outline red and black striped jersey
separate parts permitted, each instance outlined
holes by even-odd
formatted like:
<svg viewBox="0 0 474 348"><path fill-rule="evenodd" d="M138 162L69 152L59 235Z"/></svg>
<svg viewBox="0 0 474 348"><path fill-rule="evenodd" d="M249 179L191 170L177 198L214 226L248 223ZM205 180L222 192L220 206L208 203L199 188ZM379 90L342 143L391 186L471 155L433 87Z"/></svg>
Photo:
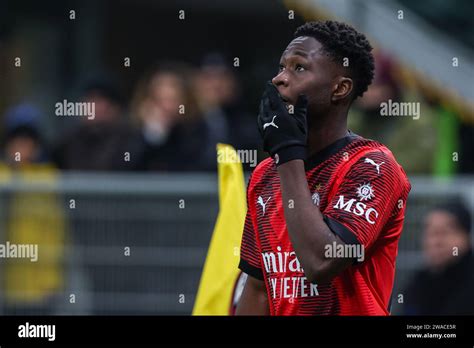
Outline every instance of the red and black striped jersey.
<svg viewBox="0 0 474 348"><path fill-rule="evenodd" d="M388 148L378 142L366 139L351 133L312 156L305 163L307 180L314 204L318 206L328 227L348 245L359 246L363 251L362 257L326 284L313 284L307 280L291 243L286 226L278 173L273 160L269 158L260 163L251 175L247 191L248 208L243 235L239 268L250 275L265 282L271 315L388 315L391 293L393 285L398 244L403 225L407 197L411 187L406 175Z"/></svg>

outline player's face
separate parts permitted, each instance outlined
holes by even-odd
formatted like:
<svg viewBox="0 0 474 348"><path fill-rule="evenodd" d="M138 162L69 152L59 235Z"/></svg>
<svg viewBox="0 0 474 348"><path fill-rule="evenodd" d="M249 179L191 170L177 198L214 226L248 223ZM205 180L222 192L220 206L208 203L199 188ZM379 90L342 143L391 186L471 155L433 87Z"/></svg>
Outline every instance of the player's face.
<svg viewBox="0 0 474 348"><path fill-rule="evenodd" d="M308 104L309 112L326 111L331 102L331 96L336 84L336 78L340 75L331 59L323 53L321 44L315 38L303 36L293 39L283 53L280 60L280 65L278 74L272 79L272 83L277 87L280 94L284 100L290 104L295 104L299 94L305 94L308 98Z"/></svg>
<svg viewBox="0 0 474 348"><path fill-rule="evenodd" d="M425 222L423 238L423 247L426 260L430 266L435 268L444 266L456 260L457 259L453 253L455 246L458 250L458 254L461 255L469 248L469 238L467 234L459 229L453 216L447 212L441 211L433 211L426 217Z"/></svg>

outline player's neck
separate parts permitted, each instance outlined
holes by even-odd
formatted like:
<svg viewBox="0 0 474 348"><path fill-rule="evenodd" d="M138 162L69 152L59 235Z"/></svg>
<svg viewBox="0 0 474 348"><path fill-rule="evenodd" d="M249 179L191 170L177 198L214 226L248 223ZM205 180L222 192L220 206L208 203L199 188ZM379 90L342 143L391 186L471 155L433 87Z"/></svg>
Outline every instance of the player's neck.
<svg viewBox="0 0 474 348"><path fill-rule="evenodd" d="M331 119L323 124L319 125L314 123L309 131L308 138L308 148L310 156L320 151L329 145L342 138L346 136L347 132L347 122L342 122L333 118L331 123Z"/></svg>

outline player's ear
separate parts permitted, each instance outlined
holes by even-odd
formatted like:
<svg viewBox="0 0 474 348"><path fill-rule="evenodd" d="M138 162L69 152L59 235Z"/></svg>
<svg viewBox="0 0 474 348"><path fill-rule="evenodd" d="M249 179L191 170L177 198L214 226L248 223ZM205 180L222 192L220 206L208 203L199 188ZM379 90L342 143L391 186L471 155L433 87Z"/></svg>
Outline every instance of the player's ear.
<svg viewBox="0 0 474 348"><path fill-rule="evenodd" d="M339 77L335 84L334 83L331 100L334 102L336 102L344 99L352 92L353 88L353 82L351 78L343 77Z"/></svg>

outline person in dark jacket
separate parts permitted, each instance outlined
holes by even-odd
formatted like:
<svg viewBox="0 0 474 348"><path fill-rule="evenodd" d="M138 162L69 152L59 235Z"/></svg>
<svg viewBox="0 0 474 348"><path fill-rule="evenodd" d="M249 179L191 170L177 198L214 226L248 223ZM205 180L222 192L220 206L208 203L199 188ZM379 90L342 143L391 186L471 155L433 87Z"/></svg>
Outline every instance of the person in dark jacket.
<svg viewBox="0 0 474 348"><path fill-rule="evenodd" d="M105 78L98 77L88 81L83 89L81 101L90 105L94 105L94 117L80 117L78 126L60 136L53 151L53 159L59 169L66 170L93 171L124 171L140 169L143 153L143 145L138 131L134 130L124 115L124 104L121 94L112 82ZM74 118L64 119L73 122Z"/></svg>

